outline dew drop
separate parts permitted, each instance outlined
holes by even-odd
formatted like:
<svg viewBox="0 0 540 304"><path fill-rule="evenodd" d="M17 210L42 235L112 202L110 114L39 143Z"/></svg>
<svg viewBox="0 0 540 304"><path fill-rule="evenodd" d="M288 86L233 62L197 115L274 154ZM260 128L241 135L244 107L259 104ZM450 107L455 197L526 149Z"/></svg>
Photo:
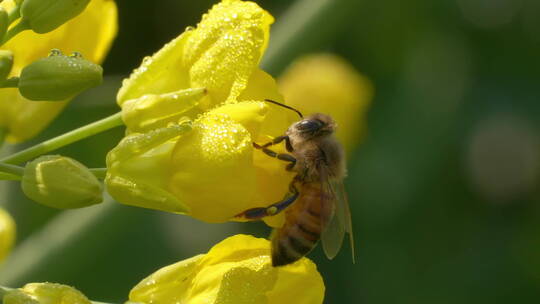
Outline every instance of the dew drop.
<svg viewBox="0 0 540 304"><path fill-rule="evenodd" d="M149 56L145 56L142 61L142 64L145 65L150 64L152 60L153 59Z"/></svg>
<svg viewBox="0 0 540 304"><path fill-rule="evenodd" d="M59 56L64 54L58 49L55 48L51 50L49 54L49 57L55 56Z"/></svg>
<svg viewBox="0 0 540 304"><path fill-rule="evenodd" d="M70 56L74 58L83 58L83 55L79 52L73 52Z"/></svg>

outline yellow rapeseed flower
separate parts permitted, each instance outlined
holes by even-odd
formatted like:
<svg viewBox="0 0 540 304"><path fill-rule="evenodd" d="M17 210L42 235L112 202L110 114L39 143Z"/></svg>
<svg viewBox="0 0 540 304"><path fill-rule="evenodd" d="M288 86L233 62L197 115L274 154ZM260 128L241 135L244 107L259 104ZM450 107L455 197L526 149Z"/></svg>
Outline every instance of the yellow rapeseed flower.
<svg viewBox="0 0 540 304"><path fill-rule="evenodd" d="M287 191L293 173L285 172L285 164L253 149L251 142L266 142L284 133L295 118L291 111L266 103L264 99L283 100L272 77L257 67L268 42L270 25L273 21L272 16L253 2L236 0L223 0L204 15L197 28L189 28L151 57L146 57L142 64L124 83L117 97L129 135L107 156L108 171L106 181L109 193L119 202L142 207L187 214L204 221L213 222L227 221L246 209L268 205L281 199ZM280 225L277 218L274 225Z"/></svg>
<svg viewBox="0 0 540 304"><path fill-rule="evenodd" d="M237 235L224 240L216 245L207 253L164 267L143 280L130 291L129 300L134 302L148 304L198 303L231 304L277 304L284 303L307 304L318 304L323 302L325 288L322 278L318 272L314 263L307 258L303 258L297 262L283 267L271 267L270 244L268 240L245 235Z"/></svg>
<svg viewBox="0 0 540 304"><path fill-rule="evenodd" d="M14 243L15 239L16 232L15 223L11 216L4 209L0 208L0 262L9 254Z"/></svg>
<svg viewBox="0 0 540 304"><path fill-rule="evenodd" d="M306 115L316 112L330 114L338 124L336 136L349 152L357 145L365 130L366 120L365 116L373 94L373 85L367 78L362 75L351 65L342 58L332 54L315 54L299 58L292 64L278 80L279 88L288 104L298 109Z"/></svg>
<svg viewBox="0 0 540 304"><path fill-rule="evenodd" d="M6 43L2 48L14 52L14 63L10 76L18 76L24 67L39 58L46 57L53 48L59 49L66 54L77 52L81 53L85 59L98 63L102 62L117 32L117 10L114 0L92 0L85 10L79 15L53 31L46 34L37 34L31 31L25 31L19 34ZM16 142L25 140L39 133L64 107L69 100L59 102L31 101L21 96L17 88L2 88L0 92L0 128L7 128L7 141ZM0 3L0 7L11 9L14 5L14 0L7 0Z"/></svg>

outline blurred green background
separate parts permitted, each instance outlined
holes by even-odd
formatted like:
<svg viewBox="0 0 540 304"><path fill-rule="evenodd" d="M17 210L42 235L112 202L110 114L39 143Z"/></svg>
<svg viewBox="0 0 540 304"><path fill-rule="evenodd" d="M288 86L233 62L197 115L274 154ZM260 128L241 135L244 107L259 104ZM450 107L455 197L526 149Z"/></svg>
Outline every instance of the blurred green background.
<svg viewBox="0 0 540 304"><path fill-rule="evenodd" d="M325 9L292 41L266 67L275 77L298 55L322 51L333 52L343 56L374 83L376 92L367 117L368 133L349 161L348 187L357 246L357 264L351 265L348 244L335 260L327 261L319 247L310 255L317 263L327 286L325 303L538 303L540 293L540 0L430 0L330 1L312 0L304 3L324 3ZM160 267L205 251L225 237L241 232L264 236L270 231L261 223L204 224L188 217L117 205L103 212L87 209L62 214L63 219L84 232L32 267L32 271L9 282L12 287L31 281L54 281L76 286L93 300L119 303L127 298L127 293L139 280ZM143 57L156 51L190 25L196 24L202 15L215 1L119 0L120 32L104 66L107 77L104 85L84 93L38 138L29 143L36 143L117 111L114 99L122 78L138 65ZM8 193L1 203L16 217L19 245L40 230L59 212L32 203L22 196L17 183L2 182L2 193ZM122 129L117 129L62 149L59 153L74 157L93 167L103 167L105 154L122 137ZM260 0L259 4L275 15L279 28L296 30L294 20L284 18L293 2L284 0ZM81 227L78 219L92 213L100 219L95 227ZM47 246L36 241L35 252Z"/></svg>

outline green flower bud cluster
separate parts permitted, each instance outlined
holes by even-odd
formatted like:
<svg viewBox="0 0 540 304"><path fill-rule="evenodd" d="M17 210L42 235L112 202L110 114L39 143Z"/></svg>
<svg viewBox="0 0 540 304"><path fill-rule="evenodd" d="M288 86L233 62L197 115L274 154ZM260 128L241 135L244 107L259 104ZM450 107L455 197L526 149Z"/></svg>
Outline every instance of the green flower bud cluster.
<svg viewBox="0 0 540 304"><path fill-rule="evenodd" d="M22 189L26 196L39 203L50 207L63 209L80 208L85 207L102 202L102 185L89 169L77 161L67 157L56 155L46 155L38 158L30 162L26 165L21 183Z"/></svg>
<svg viewBox="0 0 540 304"><path fill-rule="evenodd" d="M21 95L28 99L33 100L61 101L72 97L90 88L100 85L102 81L102 77L103 69L98 65L86 60L80 54L75 53L70 56L63 55L59 50L53 50L50 56L36 61L25 67L21 72L20 79L18 85Z"/></svg>

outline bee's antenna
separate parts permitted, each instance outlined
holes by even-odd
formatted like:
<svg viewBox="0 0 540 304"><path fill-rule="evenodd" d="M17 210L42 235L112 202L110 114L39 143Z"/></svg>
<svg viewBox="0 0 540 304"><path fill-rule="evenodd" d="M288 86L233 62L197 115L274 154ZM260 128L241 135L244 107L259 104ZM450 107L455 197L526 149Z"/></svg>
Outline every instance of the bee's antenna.
<svg viewBox="0 0 540 304"><path fill-rule="evenodd" d="M265 99L266 102L272 103L285 108L295 111L300 117L300 118L304 118L303 117L302 113L298 110L294 108L278 102L269 99Z"/></svg>

